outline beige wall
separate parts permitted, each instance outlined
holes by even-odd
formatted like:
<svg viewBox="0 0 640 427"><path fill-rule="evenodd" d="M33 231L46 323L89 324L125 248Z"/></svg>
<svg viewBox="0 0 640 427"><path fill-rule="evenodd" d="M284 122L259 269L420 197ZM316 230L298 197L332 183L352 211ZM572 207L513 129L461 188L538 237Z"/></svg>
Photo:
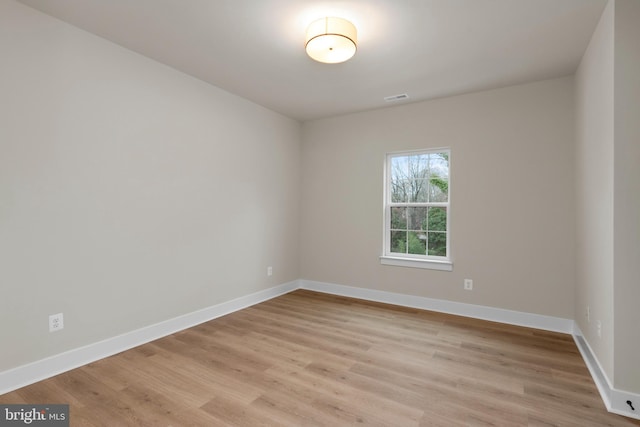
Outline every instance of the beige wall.
<svg viewBox="0 0 640 427"><path fill-rule="evenodd" d="M640 392L639 314L635 306L640 297L640 224L640 153L638 28L640 1L615 0L615 30L613 1L607 8L574 80L569 77L309 122L300 127L298 123L9 0L0 0L0 292L1 371L299 278L576 319L608 375L619 389ZM383 161L385 152L445 146L452 149L452 272L381 266ZM52 335L47 331L48 314L65 313L65 330ZM594 321L586 322L587 303L592 317L603 321L603 338L597 338ZM474 292L462 291L463 278L474 278ZM266 277L266 266L274 266L274 276Z"/></svg>
<svg viewBox="0 0 640 427"><path fill-rule="evenodd" d="M640 3L636 0L617 0L609 2L576 74L577 192L577 257L576 320L614 389L640 394L640 370L637 365L640 355L640 313L637 309L637 303L640 299L640 262L640 146L640 53L637 48L640 38ZM598 336L596 326L598 320L602 320L602 337ZM587 321L585 313L587 304L591 309L591 322Z"/></svg>
<svg viewBox="0 0 640 427"><path fill-rule="evenodd" d="M614 276L615 280L614 303L615 339L614 362L615 366L614 383L616 388L640 394L640 312L637 305L640 300L640 48L640 0L615 0L615 96L614 211Z"/></svg>
<svg viewBox="0 0 640 427"><path fill-rule="evenodd" d="M574 149L573 78L567 77L553 80L308 122L303 125L301 235L301 277L306 279L568 318L574 317L575 248L574 211ZM450 146L452 159L451 174L452 242L453 272L447 272L380 265L382 230L383 162L388 151ZM463 290L463 278L473 278L473 292Z"/></svg>
<svg viewBox="0 0 640 427"><path fill-rule="evenodd" d="M0 198L0 344L0 371L299 278L298 233L300 125L296 122L11 1L0 0ZM65 312L65 330L52 334L48 333L48 314ZM268 264L274 267L273 277L265 275Z"/></svg>
<svg viewBox="0 0 640 427"><path fill-rule="evenodd" d="M608 377L613 378L614 335L613 298L614 287L613 264L613 244L614 96L614 5L610 2L604 11L576 74L576 192L577 196L576 225L577 230L575 319ZM602 338L597 335L597 321L602 321ZM587 306L590 306L590 322L586 315Z"/></svg>

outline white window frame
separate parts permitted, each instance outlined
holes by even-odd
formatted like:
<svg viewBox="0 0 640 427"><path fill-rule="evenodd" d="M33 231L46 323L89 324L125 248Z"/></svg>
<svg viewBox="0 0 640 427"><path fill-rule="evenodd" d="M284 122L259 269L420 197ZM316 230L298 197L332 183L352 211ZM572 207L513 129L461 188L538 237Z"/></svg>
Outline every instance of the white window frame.
<svg viewBox="0 0 640 427"><path fill-rule="evenodd" d="M451 152L450 148L436 148L434 149L426 149L387 153L385 158L384 177L384 189L383 206L384 210L383 239L383 250L380 259L381 264L397 266L429 269L447 271L453 271L453 262L451 256L451 230L450 226L451 218ZM433 154L435 153L446 153L449 155L448 196L448 202L432 203L395 203L391 201L391 158L398 157L425 154ZM391 208L396 206L417 207L445 207L447 211L446 238L446 257L440 256L412 254L404 254L391 252L390 232L391 222Z"/></svg>

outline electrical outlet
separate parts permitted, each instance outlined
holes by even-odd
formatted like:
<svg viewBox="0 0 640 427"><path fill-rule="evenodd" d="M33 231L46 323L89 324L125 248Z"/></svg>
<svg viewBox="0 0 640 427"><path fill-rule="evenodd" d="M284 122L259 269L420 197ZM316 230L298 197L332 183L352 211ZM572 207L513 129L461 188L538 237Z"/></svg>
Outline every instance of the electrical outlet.
<svg viewBox="0 0 640 427"><path fill-rule="evenodd" d="M596 325L597 329L597 335L600 339L602 336L602 322L599 320L598 320Z"/></svg>
<svg viewBox="0 0 640 427"><path fill-rule="evenodd" d="M464 279L464 289L467 290L472 290L473 288L473 280L471 279Z"/></svg>
<svg viewBox="0 0 640 427"><path fill-rule="evenodd" d="M58 331L63 329L64 327L63 317L63 313L57 313L59 314L50 315L49 318L49 331L52 332Z"/></svg>
<svg viewBox="0 0 640 427"><path fill-rule="evenodd" d="M272 266L268 266L267 269L267 274L268 276L272 276L273 272L273 270Z"/></svg>

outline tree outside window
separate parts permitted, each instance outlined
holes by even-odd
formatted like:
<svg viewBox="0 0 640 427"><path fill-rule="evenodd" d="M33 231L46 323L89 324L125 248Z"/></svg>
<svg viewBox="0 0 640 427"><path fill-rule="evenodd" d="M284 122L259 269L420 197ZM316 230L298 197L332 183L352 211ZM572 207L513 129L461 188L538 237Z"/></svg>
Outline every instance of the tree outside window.
<svg viewBox="0 0 640 427"><path fill-rule="evenodd" d="M449 213L449 160L450 154L448 150L427 150L418 152L391 154L387 155L387 176L385 200L385 255L412 258L448 258L449 244L448 217Z"/></svg>

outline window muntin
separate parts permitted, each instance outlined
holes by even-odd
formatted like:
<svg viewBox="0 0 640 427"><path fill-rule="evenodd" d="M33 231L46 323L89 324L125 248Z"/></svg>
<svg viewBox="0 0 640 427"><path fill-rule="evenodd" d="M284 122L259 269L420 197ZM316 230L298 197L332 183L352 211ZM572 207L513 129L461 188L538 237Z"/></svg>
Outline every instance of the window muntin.
<svg viewBox="0 0 640 427"><path fill-rule="evenodd" d="M450 153L448 149L439 149L387 154L386 166L384 256L420 260L431 260L448 261L449 257L449 167Z"/></svg>

